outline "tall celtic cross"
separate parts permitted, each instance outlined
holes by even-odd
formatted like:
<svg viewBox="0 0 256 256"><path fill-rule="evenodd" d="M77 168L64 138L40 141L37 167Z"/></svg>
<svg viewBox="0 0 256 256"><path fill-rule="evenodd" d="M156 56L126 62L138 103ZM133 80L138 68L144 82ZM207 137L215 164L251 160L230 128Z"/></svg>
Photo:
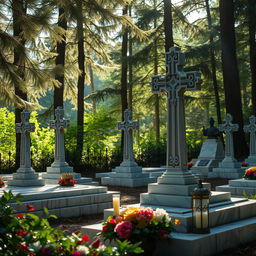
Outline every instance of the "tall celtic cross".
<svg viewBox="0 0 256 256"><path fill-rule="evenodd" d="M244 131L248 133L250 133L250 156L256 156L256 117L252 115L252 116L249 117L249 124L244 126Z"/></svg>
<svg viewBox="0 0 256 256"><path fill-rule="evenodd" d="M225 119L225 123L220 125L219 124L219 129L221 132L225 132L226 136L225 144L225 157L234 157L233 137L233 133L234 131L238 131L239 127L239 125L237 124L233 124L232 122L233 118L231 114L227 113Z"/></svg>
<svg viewBox="0 0 256 256"><path fill-rule="evenodd" d="M153 76L151 84L153 93L167 92L168 96L167 105L168 116L167 121L167 169L173 168L181 170L187 170L187 153L185 133L185 126L184 103L184 92L199 89L198 87L201 83L200 73L194 71L184 72L183 68L185 64L185 55L176 47L172 47L165 55L167 71L165 76Z"/></svg>
<svg viewBox="0 0 256 256"><path fill-rule="evenodd" d="M130 109L126 109L124 112L124 119L123 121L118 123L118 129L124 131L124 140L123 157L123 161L127 161L134 162L133 145L132 130L137 129L139 125L137 121L132 121L132 112Z"/></svg>
<svg viewBox="0 0 256 256"><path fill-rule="evenodd" d="M26 110L23 110L21 113L21 123L16 123L15 129L16 131L16 133L20 133L21 135L20 155L20 168L31 168L31 161L30 142L30 132L34 132L35 130L35 124L29 122L30 114L30 112Z"/></svg>
<svg viewBox="0 0 256 256"><path fill-rule="evenodd" d="M55 159L53 165L57 163L64 162L65 162L65 152L64 133L64 129L69 127L70 121L68 120L64 120L64 111L62 107L57 107L55 110L55 115L56 119L54 120L50 120L50 125L49 123L50 128L55 130Z"/></svg>

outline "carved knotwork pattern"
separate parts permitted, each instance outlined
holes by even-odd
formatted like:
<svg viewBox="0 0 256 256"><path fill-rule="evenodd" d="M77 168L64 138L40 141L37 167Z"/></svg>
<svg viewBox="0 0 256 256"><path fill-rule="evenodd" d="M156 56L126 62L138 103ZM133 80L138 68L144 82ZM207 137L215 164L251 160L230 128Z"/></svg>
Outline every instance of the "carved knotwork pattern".
<svg viewBox="0 0 256 256"><path fill-rule="evenodd" d="M172 155L169 159L169 166L170 166L174 167L179 166L179 157L177 156L173 157Z"/></svg>

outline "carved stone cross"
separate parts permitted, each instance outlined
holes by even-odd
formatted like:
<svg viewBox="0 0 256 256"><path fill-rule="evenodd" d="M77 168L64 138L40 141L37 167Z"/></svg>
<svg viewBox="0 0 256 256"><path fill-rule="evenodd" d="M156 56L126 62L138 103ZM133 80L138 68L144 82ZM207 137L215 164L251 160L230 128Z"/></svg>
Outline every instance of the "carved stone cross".
<svg viewBox="0 0 256 256"><path fill-rule="evenodd" d="M26 110L23 110L21 113L21 123L16 123L15 130L16 128L16 132L21 134L21 138L20 155L20 168L31 168L31 161L30 142L30 132L34 132L35 130L35 124L29 122L30 114L30 112Z"/></svg>
<svg viewBox="0 0 256 256"><path fill-rule="evenodd" d="M64 134L64 129L69 127L70 121L68 120L64 120L64 112L63 108L59 107L57 107L55 111L55 113L56 119L50 121L50 128L55 130L55 157L53 165L55 165L58 163L65 163L65 153Z"/></svg>
<svg viewBox="0 0 256 256"><path fill-rule="evenodd" d="M124 131L124 140L123 157L123 161L127 161L134 162L133 145L132 130L137 129L139 125L137 121L132 121L132 111L128 109L127 108L124 112L124 121L118 123L118 129Z"/></svg>
<svg viewBox="0 0 256 256"><path fill-rule="evenodd" d="M200 73L194 71L184 72L183 67L185 64L185 55L176 47L172 47L166 54L166 62L167 72L165 76L153 76L151 84L153 93L167 92L168 96L167 111L168 109L167 128L167 168L173 168L181 170L187 170L187 154L185 132L184 98L183 95L186 90L196 90L201 83Z"/></svg>
<svg viewBox="0 0 256 256"><path fill-rule="evenodd" d="M235 131L238 131L239 127L238 124L233 124L232 122L233 118L232 118L231 114L227 113L225 119L225 123L220 125L219 124L219 129L221 132L225 132L226 136L225 144L226 142L225 149L225 158L228 157L234 158L234 154L233 139L233 134L231 134Z"/></svg>
<svg viewBox="0 0 256 256"><path fill-rule="evenodd" d="M249 122L250 124L244 126L244 131L248 133L250 133L250 156L256 157L256 117L252 115L252 116L249 117Z"/></svg>

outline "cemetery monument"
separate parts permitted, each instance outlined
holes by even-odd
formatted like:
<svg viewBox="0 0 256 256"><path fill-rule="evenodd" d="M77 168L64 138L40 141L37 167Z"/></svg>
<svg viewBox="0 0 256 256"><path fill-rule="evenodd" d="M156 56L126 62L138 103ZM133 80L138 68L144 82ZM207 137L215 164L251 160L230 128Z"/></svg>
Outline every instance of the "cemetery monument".
<svg viewBox="0 0 256 256"><path fill-rule="evenodd" d="M39 179L39 176L34 170L31 166L31 162L30 139L30 132L34 132L35 131L35 127L34 123L30 123L29 121L30 117L30 112L24 109L21 113L21 123L17 123L15 128L16 132L21 134L20 157L20 166L18 170L13 174L12 179L8 181L8 186L18 186L22 187L39 186L43 186L45 182L41 179Z"/></svg>
<svg viewBox="0 0 256 256"><path fill-rule="evenodd" d="M219 167L218 166L219 162L223 160L224 156L224 152L222 143L219 138L220 133L218 128L214 126L214 119L210 117L210 127L206 129L203 128L203 135L208 137L207 138L206 140L203 144L197 161L193 167L191 168L191 172L196 175L198 175L201 177L207 177L209 172L211 172L213 168Z"/></svg>
<svg viewBox="0 0 256 256"><path fill-rule="evenodd" d="M124 134L123 158L122 163L117 167L112 172L108 174L108 177L102 177L101 180L102 185L112 185L128 187L135 187L144 186L151 182L155 182L155 178L150 178L148 173L142 173L142 167L138 166L134 159L133 146L133 140L132 131L138 127L139 123L135 121L132 121L132 114L131 110L127 109L124 112L124 121L118 123L118 129L123 130Z"/></svg>

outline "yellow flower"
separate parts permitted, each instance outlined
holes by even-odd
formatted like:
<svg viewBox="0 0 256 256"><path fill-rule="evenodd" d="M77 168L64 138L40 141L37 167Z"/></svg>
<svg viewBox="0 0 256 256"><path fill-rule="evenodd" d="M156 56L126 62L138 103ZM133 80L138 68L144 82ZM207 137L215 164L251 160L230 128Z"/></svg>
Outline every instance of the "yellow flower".
<svg viewBox="0 0 256 256"><path fill-rule="evenodd" d="M126 209L121 213L121 216L123 216L123 220L134 221L136 221L136 217L139 210L139 208L137 207L130 207Z"/></svg>
<svg viewBox="0 0 256 256"><path fill-rule="evenodd" d="M177 226L181 224L181 221L179 219L175 219L175 223L174 221L175 225L177 225Z"/></svg>

